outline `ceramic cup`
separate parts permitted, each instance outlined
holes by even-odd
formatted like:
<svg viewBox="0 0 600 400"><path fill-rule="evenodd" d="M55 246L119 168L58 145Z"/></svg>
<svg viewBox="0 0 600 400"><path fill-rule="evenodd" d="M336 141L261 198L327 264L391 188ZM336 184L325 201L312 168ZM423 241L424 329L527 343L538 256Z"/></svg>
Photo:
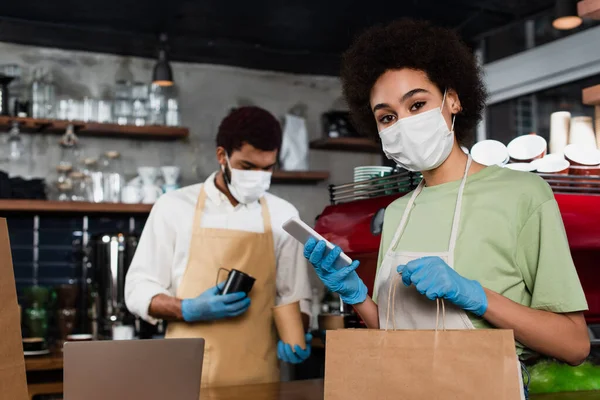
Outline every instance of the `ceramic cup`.
<svg viewBox="0 0 600 400"><path fill-rule="evenodd" d="M71 334L66 337L67 341L71 342L75 342L92 341L93 339L93 335L91 334Z"/></svg>
<svg viewBox="0 0 600 400"><path fill-rule="evenodd" d="M154 204L158 198L159 198L162 193L162 189L156 185L152 184L153 185L146 185L142 186L141 190L142 196L142 203L147 204Z"/></svg>
<svg viewBox="0 0 600 400"><path fill-rule="evenodd" d="M558 162L561 160L565 160L565 157L561 154L562 155L556 154L549 154L540 159L533 160L530 164L534 170L537 170L537 166L541 163L547 164L549 162L555 160Z"/></svg>
<svg viewBox="0 0 600 400"><path fill-rule="evenodd" d="M573 144L566 147L564 153L566 159L570 161L573 166L595 166L600 165L600 150L593 147L589 147Z"/></svg>
<svg viewBox="0 0 600 400"><path fill-rule="evenodd" d="M142 181L143 185L154 185L157 179L158 175L158 169L154 167L144 166L140 167L138 167L137 171Z"/></svg>
<svg viewBox="0 0 600 400"><path fill-rule="evenodd" d="M163 192L166 193L174 191L179 189L179 185L175 184L176 185L163 185L162 188Z"/></svg>
<svg viewBox="0 0 600 400"><path fill-rule="evenodd" d="M228 271L229 273L226 280L220 293L222 295L234 293L239 292L243 292L247 294L251 291L255 281L255 278L241 271L234 269L228 270L224 268L219 268L217 275L217 283L219 280L219 276L221 271Z"/></svg>
<svg viewBox="0 0 600 400"><path fill-rule="evenodd" d="M114 326L112 329L112 339L115 340L132 340L134 339L135 331L133 326L126 325L123 325L119 326Z"/></svg>
<svg viewBox="0 0 600 400"><path fill-rule="evenodd" d="M122 193L122 202L129 204L136 204L142 202L142 195L141 190L138 186L128 185L123 188Z"/></svg>
<svg viewBox="0 0 600 400"><path fill-rule="evenodd" d="M547 143L544 138L535 134L526 135L520 136L512 140L507 147L509 156L512 161L518 163L527 163L545 156L547 149Z"/></svg>
<svg viewBox="0 0 600 400"><path fill-rule="evenodd" d="M32 337L28 338L23 338L22 340L23 346L23 350L26 352L38 352L43 351L47 349L47 345L45 339L40 337Z"/></svg>
<svg viewBox="0 0 600 400"><path fill-rule="evenodd" d="M471 150L471 155L474 161L486 166L497 165L503 166L508 161L509 155L506 146L501 142L493 140L485 140L475 144Z"/></svg>
<svg viewBox="0 0 600 400"><path fill-rule="evenodd" d="M535 165L538 173L547 175L546 179L552 187L561 187L568 186L568 178L561 178L560 176L568 175L570 164L566 159L558 157L552 157L546 156L538 161Z"/></svg>
<svg viewBox="0 0 600 400"><path fill-rule="evenodd" d="M165 186L172 186L176 185L179 178L180 172L180 168L176 166L164 166L160 168L165 184Z"/></svg>
<svg viewBox="0 0 600 400"><path fill-rule="evenodd" d="M536 170L536 167L530 163L510 163L504 166L506 168L518 171L527 172L531 172Z"/></svg>

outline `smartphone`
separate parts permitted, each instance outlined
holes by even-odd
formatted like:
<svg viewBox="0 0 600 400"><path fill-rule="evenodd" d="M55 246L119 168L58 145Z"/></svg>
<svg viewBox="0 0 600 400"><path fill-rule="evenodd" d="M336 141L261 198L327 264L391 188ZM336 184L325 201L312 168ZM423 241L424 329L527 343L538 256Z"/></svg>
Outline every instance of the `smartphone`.
<svg viewBox="0 0 600 400"><path fill-rule="evenodd" d="M301 220L297 217L293 217L284 223L282 227L285 231L297 240L304 245L311 237L318 241L325 241L326 245L325 256L327 256L331 250L333 250L335 246L324 238ZM342 252L334 264L335 268L339 269L350 265L352 261L346 254Z"/></svg>

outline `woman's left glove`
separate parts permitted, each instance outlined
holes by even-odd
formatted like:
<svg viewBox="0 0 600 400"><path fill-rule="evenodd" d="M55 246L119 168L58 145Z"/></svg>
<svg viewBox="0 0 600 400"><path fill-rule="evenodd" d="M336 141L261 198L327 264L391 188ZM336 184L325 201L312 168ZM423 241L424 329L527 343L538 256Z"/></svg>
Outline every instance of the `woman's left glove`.
<svg viewBox="0 0 600 400"><path fill-rule="evenodd" d="M464 310L469 311L478 316L482 316L486 311L488 306L487 297L483 288L479 282L465 278L460 275L449 266L439 257L424 257L409 262L407 265L401 265L397 267L397 272L402 275L403 283L407 286L414 284L418 292L426 296L432 300L439 298L446 299Z"/></svg>

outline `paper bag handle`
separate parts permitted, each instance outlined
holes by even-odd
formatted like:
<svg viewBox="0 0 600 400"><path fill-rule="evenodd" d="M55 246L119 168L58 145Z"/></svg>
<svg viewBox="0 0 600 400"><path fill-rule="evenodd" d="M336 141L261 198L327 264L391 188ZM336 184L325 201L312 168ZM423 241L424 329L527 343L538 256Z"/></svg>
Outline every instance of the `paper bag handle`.
<svg viewBox="0 0 600 400"><path fill-rule="evenodd" d="M397 286L401 279L401 275L397 274L393 279L393 281L390 285L388 291L388 303L386 315L386 326L385 330L387 331L389 326L390 310L392 314L392 320L393 330L397 330L395 323L395 297L397 290ZM442 330L446 331L445 322L445 304L443 299L437 298L436 301L436 318L435 329L437 332L439 324L440 303L441 301L442 309Z"/></svg>

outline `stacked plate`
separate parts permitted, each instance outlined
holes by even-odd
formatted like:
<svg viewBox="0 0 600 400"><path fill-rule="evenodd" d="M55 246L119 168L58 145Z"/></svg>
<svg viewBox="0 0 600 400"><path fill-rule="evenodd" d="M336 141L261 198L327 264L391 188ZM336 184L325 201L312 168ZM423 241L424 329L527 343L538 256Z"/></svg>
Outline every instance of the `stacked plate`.
<svg viewBox="0 0 600 400"><path fill-rule="evenodd" d="M356 183L366 181L377 178L388 176L392 174L393 168L384 166L362 166L354 168L354 182ZM358 189L355 194L360 195L355 199L362 199L369 198L369 194L365 192L369 189L369 184L367 183L363 185L359 185L355 186L355 189Z"/></svg>
<svg viewBox="0 0 600 400"><path fill-rule="evenodd" d="M354 181L355 183L364 181L380 177L391 175L393 168L385 166L363 166L354 168Z"/></svg>

